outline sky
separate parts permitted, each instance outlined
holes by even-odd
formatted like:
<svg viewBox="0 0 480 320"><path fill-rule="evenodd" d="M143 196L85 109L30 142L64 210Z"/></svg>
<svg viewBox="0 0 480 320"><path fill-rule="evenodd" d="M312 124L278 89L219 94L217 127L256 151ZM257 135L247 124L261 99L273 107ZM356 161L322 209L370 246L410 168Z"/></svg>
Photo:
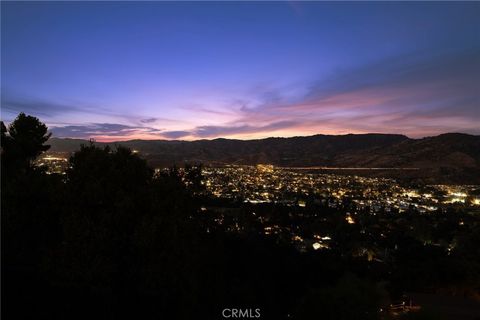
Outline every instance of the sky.
<svg viewBox="0 0 480 320"><path fill-rule="evenodd" d="M326 134L371 133L397 133L416 138L450 132L480 134L480 2L226 2L1 2L1 119L9 123L21 112L35 116L46 123L55 137L92 138L102 142L135 139L174 139L187 140L225 138L248 139Z"/></svg>

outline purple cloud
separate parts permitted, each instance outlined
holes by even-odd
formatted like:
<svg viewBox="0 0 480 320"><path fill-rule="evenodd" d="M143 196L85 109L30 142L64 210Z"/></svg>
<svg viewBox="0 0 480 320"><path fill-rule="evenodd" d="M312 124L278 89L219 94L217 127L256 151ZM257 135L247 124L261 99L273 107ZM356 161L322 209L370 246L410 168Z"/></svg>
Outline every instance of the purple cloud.
<svg viewBox="0 0 480 320"><path fill-rule="evenodd" d="M179 130L181 131L166 131L162 132L162 136L168 139L177 139L191 135L191 132L187 131L183 131Z"/></svg>
<svg viewBox="0 0 480 320"><path fill-rule="evenodd" d="M162 131L154 128L133 126L120 124L108 123L93 123L95 124L83 125L72 125L60 127L52 127L51 129L53 137L58 137L81 138L86 139L98 136L102 137L105 136L127 137L140 133L154 135L160 135Z"/></svg>

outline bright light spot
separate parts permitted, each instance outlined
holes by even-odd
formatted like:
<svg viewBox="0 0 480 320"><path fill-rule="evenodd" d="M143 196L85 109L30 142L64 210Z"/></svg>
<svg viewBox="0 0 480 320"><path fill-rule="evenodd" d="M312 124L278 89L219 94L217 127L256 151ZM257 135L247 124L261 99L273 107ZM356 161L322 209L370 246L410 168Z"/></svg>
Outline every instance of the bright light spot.
<svg viewBox="0 0 480 320"><path fill-rule="evenodd" d="M346 218L345 218L348 224L355 224L355 222L351 216L349 215L347 215Z"/></svg>

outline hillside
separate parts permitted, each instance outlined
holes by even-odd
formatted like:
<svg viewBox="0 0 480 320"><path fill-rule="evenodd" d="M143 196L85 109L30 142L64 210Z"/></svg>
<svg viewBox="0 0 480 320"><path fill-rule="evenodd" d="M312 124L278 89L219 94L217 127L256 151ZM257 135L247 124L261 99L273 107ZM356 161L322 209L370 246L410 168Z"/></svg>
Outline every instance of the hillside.
<svg viewBox="0 0 480 320"><path fill-rule="evenodd" d="M389 172L377 171L371 174L424 180L430 183L480 183L480 136L455 133L450 133L421 139L411 139L402 135L387 134L331 135L317 135L305 137L279 138L271 138L255 140L241 140L223 139L188 141L148 140L136 140L114 143L109 145L122 145L138 151L155 167L191 162L198 162L215 165L230 164L247 164L270 163L278 166L297 167L322 166L332 167L391 168L419 168L419 170L409 170L407 175L403 172ZM79 148L80 144L89 142L84 140L51 138L50 143L54 152L72 152Z"/></svg>

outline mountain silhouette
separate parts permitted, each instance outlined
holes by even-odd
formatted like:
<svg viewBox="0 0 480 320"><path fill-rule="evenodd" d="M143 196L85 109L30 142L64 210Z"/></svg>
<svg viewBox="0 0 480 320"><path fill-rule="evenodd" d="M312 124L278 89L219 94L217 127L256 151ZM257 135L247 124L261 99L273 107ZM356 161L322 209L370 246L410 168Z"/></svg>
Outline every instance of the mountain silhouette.
<svg viewBox="0 0 480 320"><path fill-rule="evenodd" d="M421 179L428 183L480 183L480 136L457 133L448 133L416 140L403 135L389 134L314 135L302 137L257 139L253 140L240 140L219 138L211 140L183 141L175 140L135 140L97 144L102 145L122 145L138 151L152 166L163 167L190 162L199 162L209 165L242 164L252 165L266 163L284 167L310 167L314 166L360 168L411 168L406 172L377 170L368 174L398 178ZM81 145L89 142L85 140L52 138L50 142L52 152L74 152Z"/></svg>

